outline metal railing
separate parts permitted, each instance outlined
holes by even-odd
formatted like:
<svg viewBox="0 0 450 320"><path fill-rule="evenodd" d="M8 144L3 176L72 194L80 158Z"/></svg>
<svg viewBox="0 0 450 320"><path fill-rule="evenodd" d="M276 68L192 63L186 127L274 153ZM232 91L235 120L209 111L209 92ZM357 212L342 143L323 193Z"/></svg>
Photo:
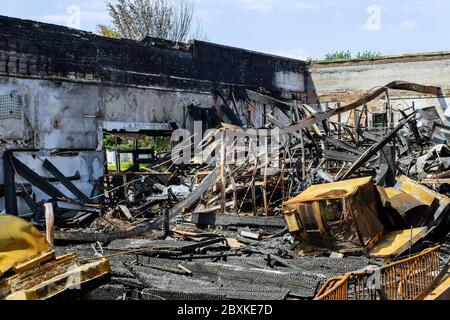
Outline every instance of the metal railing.
<svg viewBox="0 0 450 320"><path fill-rule="evenodd" d="M335 277L327 281L317 295L315 300L413 300L417 298L431 286L434 280L440 274L440 261L439 257L440 245L426 250L416 256L393 263L387 265L369 272L351 273L344 276Z"/></svg>
<svg viewBox="0 0 450 320"><path fill-rule="evenodd" d="M344 300L348 300L348 289L349 281L351 274L346 274L348 275L342 276L334 277L328 280L321 289L317 295L318 298L314 300L327 300L331 301L334 300L338 300L342 301Z"/></svg>

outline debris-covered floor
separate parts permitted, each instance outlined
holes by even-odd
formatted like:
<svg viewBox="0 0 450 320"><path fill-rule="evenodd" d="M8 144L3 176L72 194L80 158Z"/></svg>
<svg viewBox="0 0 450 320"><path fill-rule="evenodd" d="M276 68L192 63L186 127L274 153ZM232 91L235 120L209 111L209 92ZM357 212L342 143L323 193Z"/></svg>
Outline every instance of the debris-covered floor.
<svg viewBox="0 0 450 320"><path fill-rule="evenodd" d="M112 269L110 283L99 288L92 293L92 299L148 299L152 300L169 299L243 299L266 300L301 299L312 299L323 284L329 277L361 269L371 265L381 266L382 262L363 257L332 258L328 257L299 257L293 253L291 244L287 241L285 235L272 240L239 250L230 250L227 245L219 244L198 248L194 254L189 248L185 257L164 254L159 257L155 254L139 254L110 258ZM103 250L106 255L127 248L137 248L143 246L171 246L181 250L185 247L199 244L195 242L168 240L164 241L115 241ZM93 257L93 249L89 246L78 246L63 249L76 250L82 257Z"/></svg>
<svg viewBox="0 0 450 320"><path fill-rule="evenodd" d="M438 135L434 123L440 119L425 116L421 110L397 111L400 118L395 124L392 117L386 117L382 126L374 128L366 127L362 115L356 123L349 124L332 122L332 117L362 108L361 116L367 109L367 103L391 90L420 92L429 95L439 95L439 88L397 81L366 95L354 103L321 113L306 105L293 105L249 91L244 99L270 101L292 116L290 124L281 122L271 114L266 114L264 128L245 133L242 122L232 110L234 94L227 98L220 94L228 114L200 142L202 153L219 156L213 161L191 159L187 162L177 162L177 152L193 150L195 142L190 137L174 147L172 154L153 156L150 166L142 167L138 163L125 172L107 173L92 196L87 199L50 162L45 165L76 197L72 199L63 196L43 179L10 154L10 163L18 173L55 196L44 213L39 207L30 219L37 226L47 230L47 236L54 240L59 254L76 251L80 260L85 263L107 257L111 265L110 281L91 292L91 299L253 299L258 300L313 299L328 280L334 277L355 272L365 273L393 262L407 261L424 250L441 244L441 266L448 266L449 247L450 169L450 150L445 136ZM275 153L266 143L269 135L278 142ZM440 266L426 276L436 277ZM252 148L254 139L261 139L256 149ZM49 234L49 225L56 225L56 231ZM387 297L381 288L380 297Z"/></svg>

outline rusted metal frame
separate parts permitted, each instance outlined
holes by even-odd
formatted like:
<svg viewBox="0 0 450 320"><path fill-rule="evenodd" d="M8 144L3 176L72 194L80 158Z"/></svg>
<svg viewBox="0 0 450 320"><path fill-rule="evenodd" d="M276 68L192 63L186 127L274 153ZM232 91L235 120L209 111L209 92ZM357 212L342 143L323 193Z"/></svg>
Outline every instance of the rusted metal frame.
<svg viewBox="0 0 450 320"><path fill-rule="evenodd" d="M378 143L374 145L365 152L352 166L343 176L338 179L338 181L346 180L349 176L355 172L368 161L396 136L396 135L406 124L415 119L416 113L414 113L403 121L392 131L386 136Z"/></svg>
<svg viewBox="0 0 450 320"><path fill-rule="evenodd" d="M348 201L346 199L344 200L345 204L345 209L349 211L356 227L356 232L362 248L366 249L367 251L365 243L358 226L358 222L356 218L355 214L353 210L354 206L353 205L353 199L355 199L356 198L360 208L362 207L362 197L356 196L357 197L353 196L350 200L352 203L348 203ZM359 196L359 191L358 194Z"/></svg>
<svg viewBox="0 0 450 320"><path fill-rule="evenodd" d="M327 235L327 231L324 223L323 220L320 207L320 201L316 201L311 203L310 203L316 221L318 226L321 237L325 242L328 247L330 241Z"/></svg>
<svg viewBox="0 0 450 320"><path fill-rule="evenodd" d="M425 256L431 254L439 252L441 248L441 246L440 245L432 248L427 249L417 255L400 261L394 262L380 268L382 270L399 265L407 263L413 261L419 257Z"/></svg>
<svg viewBox="0 0 450 320"><path fill-rule="evenodd" d="M333 278L328 281L326 287L332 287L324 292L320 291L318 297L313 300L348 300L348 282L351 276L352 275L348 274L347 275L340 277Z"/></svg>
<svg viewBox="0 0 450 320"><path fill-rule="evenodd" d="M333 288L342 278L342 276L336 276L338 277L333 277L327 280L320 289L316 296L319 297L321 296L329 290Z"/></svg>
<svg viewBox="0 0 450 320"><path fill-rule="evenodd" d="M366 296L365 292L367 291L369 295L369 300L376 299L377 293L381 300L384 297L390 300L403 300L420 299L424 294L425 287L430 288L433 281L429 280L433 278L435 282L434 273L440 272L438 251L439 253L440 245L426 250L415 256L401 261L395 262L380 268L381 274L381 281L384 288L381 292L370 288L366 288L365 283L365 277L372 275L368 273L352 273L345 276L335 277L327 281L318 294L316 300L336 300L339 291L344 284L342 279L346 279L347 293L348 298L348 285L351 281L355 286L354 291L356 300L365 300ZM446 267L448 268L448 261Z"/></svg>
<svg viewBox="0 0 450 320"><path fill-rule="evenodd" d="M401 293L401 298L409 300L414 299L422 293L424 288L428 285L430 278L426 276L430 274L430 265L429 258L437 255L440 248L440 246L428 249L416 256L382 267L381 272L388 275L389 286L395 288L390 290L390 296L393 297L397 295L397 271L400 277L399 290ZM439 261L436 268L436 264L431 266L431 273L433 273L435 269L439 269Z"/></svg>
<svg viewBox="0 0 450 320"><path fill-rule="evenodd" d="M443 268L437 276L432 281L428 281L427 284L428 284L421 294L416 297L415 300L421 300L427 296L433 289L448 273L450 269L450 259L448 259Z"/></svg>

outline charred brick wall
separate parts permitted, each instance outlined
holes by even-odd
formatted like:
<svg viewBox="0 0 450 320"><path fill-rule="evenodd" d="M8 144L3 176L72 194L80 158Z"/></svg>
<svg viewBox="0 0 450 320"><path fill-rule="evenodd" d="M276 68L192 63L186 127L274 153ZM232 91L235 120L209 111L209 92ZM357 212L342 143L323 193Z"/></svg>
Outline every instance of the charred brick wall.
<svg viewBox="0 0 450 320"><path fill-rule="evenodd" d="M248 88L263 88L269 91L281 91L274 81L276 73L292 73L303 74L306 67L305 62L197 41L188 44L178 44L150 39L141 42L125 40L109 39L90 33L53 25L7 17L0 16L0 74L32 76L43 78L70 78L76 80L98 81L129 85L150 86L202 90L209 90L222 85L244 86Z"/></svg>

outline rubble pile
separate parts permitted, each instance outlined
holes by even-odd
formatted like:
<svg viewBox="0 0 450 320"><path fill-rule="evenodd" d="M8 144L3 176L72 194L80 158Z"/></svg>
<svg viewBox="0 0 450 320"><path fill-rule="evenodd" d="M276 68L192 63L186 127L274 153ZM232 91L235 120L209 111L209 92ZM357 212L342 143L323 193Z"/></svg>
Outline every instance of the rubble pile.
<svg viewBox="0 0 450 320"><path fill-rule="evenodd" d="M430 116L431 110L389 110L382 127L371 128L364 124L368 103L391 90L412 91L430 95L439 95L439 88L397 81L369 93L354 103L325 111L319 111L308 105L291 104L249 91L243 96L221 94L224 112L218 126L201 141L202 152L215 153L215 161L180 163L169 157L156 159L146 168L135 166L126 172L106 174L90 198L83 196L51 163L45 166L75 195L74 199L68 199L14 158L10 158L20 175L47 190L53 197L55 240L63 244L61 251L74 250L88 261L101 257L109 258L111 263L111 282L93 292L93 297L100 299L313 299L326 281L332 277L369 267L380 267L387 263L416 254L426 248L444 243L442 256L444 261L448 246L450 191L450 148L430 123L440 121ZM241 114L235 113L230 106L236 98L247 100L269 100L288 116L282 121L270 113L264 115L265 122L261 129L244 128ZM271 131L277 132L281 147L269 156L263 148L256 152L243 149L229 133L244 132L244 146L251 146L256 137ZM43 229L49 222L48 213L36 206L32 220ZM336 122L335 117L356 110L360 116L355 123ZM187 139L174 150L190 150L195 145L193 139ZM237 161L227 161L237 154L245 155ZM169 168L162 172L162 163ZM393 112L397 114L398 121L394 121Z"/></svg>

